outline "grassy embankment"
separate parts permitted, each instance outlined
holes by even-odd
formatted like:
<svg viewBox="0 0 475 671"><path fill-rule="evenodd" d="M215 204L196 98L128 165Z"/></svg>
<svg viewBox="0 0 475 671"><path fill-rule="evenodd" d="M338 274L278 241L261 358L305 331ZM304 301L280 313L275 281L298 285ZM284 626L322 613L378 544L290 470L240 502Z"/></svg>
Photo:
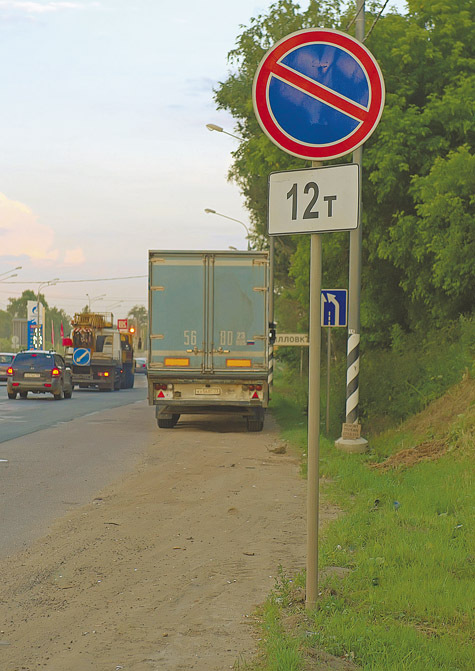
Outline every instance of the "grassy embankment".
<svg viewBox="0 0 475 671"><path fill-rule="evenodd" d="M445 366L450 372L449 382L458 377L459 383L450 387L440 399L430 402L434 383L441 384L440 373L418 381L417 405L426 405L425 410L383 433L371 436L371 450L365 455L345 455L334 448L333 440L322 439L320 465L324 497L342 507L342 516L323 531L320 543L321 596L316 611L306 614L303 599L304 575L287 576L284 569L259 617L263 631L260 657L249 668L270 671L297 671L315 669L360 669L376 671L472 671L475 667L474 625L475 585L475 511L474 492L475 390L474 343L472 322L465 329L458 343L437 344L437 352L425 343L407 354L422 369L431 370L429 359L440 359L440 350L446 354ZM288 392L288 380L279 379L274 395L273 410L283 429L283 437L302 452L303 473L305 471L306 421L298 394ZM398 408L408 402L402 397L408 388L404 382L391 390ZM393 366L379 352L377 359L396 372L394 352L389 352ZM387 382L374 378L374 384L383 387ZM375 424L382 425L376 415Z"/></svg>

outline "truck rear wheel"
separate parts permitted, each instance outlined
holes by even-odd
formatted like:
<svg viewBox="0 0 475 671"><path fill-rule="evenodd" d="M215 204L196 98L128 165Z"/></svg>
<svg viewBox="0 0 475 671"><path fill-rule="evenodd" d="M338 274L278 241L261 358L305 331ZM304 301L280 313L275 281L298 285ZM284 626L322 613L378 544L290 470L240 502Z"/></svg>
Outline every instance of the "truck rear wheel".
<svg viewBox="0 0 475 671"><path fill-rule="evenodd" d="M157 423L159 428L173 428L176 424L180 418L180 414L173 414L171 418L161 418L157 417Z"/></svg>
<svg viewBox="0 0 475 671"><path fill-rule="evenodd" d="M129 389L133 388L134 384L134 373L128 368L124 370L121 382L121 388L124 389Z"/></svg>
<svg viewBox="0 0 475 671"><path fill-rule="evenodd" d="M254 416L250 416L246 417L247 425L247 430L250 432L259 432L263 430L264 422L264 409L260 408L256 410L256 411Z"/></svg>

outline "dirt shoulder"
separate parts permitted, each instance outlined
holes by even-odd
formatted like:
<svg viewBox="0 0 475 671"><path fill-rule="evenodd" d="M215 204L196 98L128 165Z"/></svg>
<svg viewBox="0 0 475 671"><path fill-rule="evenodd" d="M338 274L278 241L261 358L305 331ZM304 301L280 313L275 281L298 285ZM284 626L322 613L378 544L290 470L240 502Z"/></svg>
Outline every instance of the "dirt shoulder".
<svg viewBox="0 0 475 671"><path fill-rule="evenodd" d="M243 433L242 424L223 419L206 423L189 417L172 431L158 431L145 459L134 473L97 494L95 500L58 521L47 535L25 551L2 561L2 594L0 602L0 667L6 671L45 669L49 671L136 671L221 670L232 667L237 659L252 656L256 648L251 614L272 588L279 565L292 572L305 564L305 513L306 485L299 475L297 456L283 452L276 426L269 417L263 434ZM336 513L322 505L321 516L323 522Z"/></svg>

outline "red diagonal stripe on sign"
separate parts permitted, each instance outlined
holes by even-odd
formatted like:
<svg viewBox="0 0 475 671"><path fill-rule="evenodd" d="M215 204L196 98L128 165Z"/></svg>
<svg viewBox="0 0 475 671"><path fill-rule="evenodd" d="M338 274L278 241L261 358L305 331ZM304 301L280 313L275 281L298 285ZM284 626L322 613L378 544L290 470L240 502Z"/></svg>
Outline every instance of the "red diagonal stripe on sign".
<svg viewBox="0 0 475 671"><path fill-rule="evenodd" d="M354 103L314 81L310 80L291 69L278 63L274 63L271 72L286 83L292 86L296 87L321 101L330 105L341 112L350 116L360 121L365 121L368 115L367 111Z"/></svg>

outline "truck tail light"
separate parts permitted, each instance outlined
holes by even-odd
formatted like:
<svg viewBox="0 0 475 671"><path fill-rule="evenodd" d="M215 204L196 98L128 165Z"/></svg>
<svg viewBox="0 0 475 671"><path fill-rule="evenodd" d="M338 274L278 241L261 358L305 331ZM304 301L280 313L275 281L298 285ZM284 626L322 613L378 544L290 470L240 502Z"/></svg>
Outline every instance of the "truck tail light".
<svg viewBox="0 0 475 671"><path fill-rule="evenodd" d="M226 366L229 367L251 367L252 363L253 362L249 359L226 359Z"/></svg>
<svg viewBox="0 0 475 671"><path fill-rule="evenodd" d="M164 360L164 365L167 366L171 366L186 367L190 365L190 359L188 358L183 358L165 357Z"/></svg>
<svg viewBox="0 0 475 671"><path fill-rule="evenodd" d="M60 373L59 369L55 368L53 370L52 368L51 375L53 377L55 377L60 375Z"/></svg>
<svg viewBox="0 0 475 671"><path fill-rule="evenodd" d="M7 376L13 376L14 371L12 367L9 367L6 372Z"/></svg>
<svg viewBox="0 0 475 671"><path fill-rule="evenodd" d="M109 372L107 371L100 371L99 373L98 371L98 376L101 377L109 377Z"/></svg>

